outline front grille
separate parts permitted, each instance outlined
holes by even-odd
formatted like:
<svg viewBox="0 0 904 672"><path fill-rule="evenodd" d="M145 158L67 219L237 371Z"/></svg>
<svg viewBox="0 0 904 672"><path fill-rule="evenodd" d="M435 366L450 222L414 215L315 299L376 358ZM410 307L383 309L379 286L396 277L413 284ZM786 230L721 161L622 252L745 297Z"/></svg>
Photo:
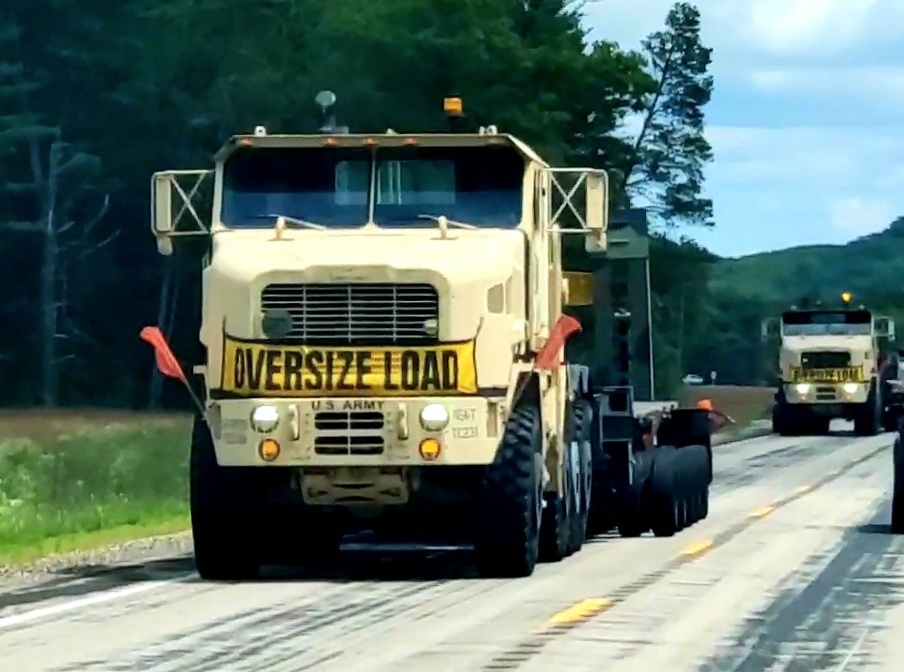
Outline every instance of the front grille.
<svg viewBox="0 0 904 672"><path fill-rule="evenodd" d="M333 411L328 412L318 412L315 416L315 429L323 431L351 431L363 430L378 431L383 429L385 421L383 414L376 411Z"/></svg>
<svg viewBox="0 0 904 672"><path fill-rule="evenodd" d="M282 309L291 313L292 326L286 340L313 345L383 346L398 345L428 345L436 343L439 312L438 290L428 284L366 283L336 284L299 284L281 283L266 285L261 296L261 310Z"/></svg>
<svg viewBox="0 0 904 672"><path fill-rule="evenodd" d="M381 434L352 435L348 432L368 431L379 432L384 428L385 419L382 413L374 411L325 411L314 414L314 426L318 433L315 438L314 447L315 453L322 455L378 455L384 452L385 444Z"/></svg>
<svg viewBox="0 0 904 672"><path fill-rule="evenodd" d="M381 455L384 451L384 442L382 436L319 436L315 438L314 452L321 455L339 456L356 455Z"/></svg>
<svg viewBox="0 0 904 672"><path fill-rule="evenodd" d="M820 401L833 401L837 399L837 392L835 387L829 386L816 386L816 399Z"/></svg>
<svg viewBox="0 0 904 672"><path fill-rule="evenodd" d="M803 352L801 356L801 364L803 369L830 369L845 368L850 366L851 356L849 352L817 352Z"/></svg>

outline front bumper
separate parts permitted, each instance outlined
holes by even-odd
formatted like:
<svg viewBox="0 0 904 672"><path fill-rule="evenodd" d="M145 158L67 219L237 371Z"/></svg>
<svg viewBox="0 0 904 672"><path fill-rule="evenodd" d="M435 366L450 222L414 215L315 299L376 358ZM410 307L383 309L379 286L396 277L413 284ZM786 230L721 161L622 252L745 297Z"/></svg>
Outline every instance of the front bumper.
<svg viewBox="0 0 904 672"><path fill-rule="evenodd" d="M303 467L461 465L478 465L492 463L501 435L505 412L503 398L468 397L404 398L231 399L213 402L209 416L218 464L225 466L290 466ZM428 431L421 426L420 417L421 410L429 404L442 404L448 411L449 419L447 427L437 431ZM261 405L276 408L280 420L271 432L258 432L251 425L252 412ZM280 449L276 458L266 462L259 454L260 442L269 438L278 442ZM429 460L422 456L419 447L424 439L436 439L441 446L439 454Z"/></svg>
<svg viewBox="0 0 904 672"><path fill-rule="evenodd" d="M862 404L868 401L870 385L869 381L859 383L783 383L783 391L788 404L815 405Z"/></svg>

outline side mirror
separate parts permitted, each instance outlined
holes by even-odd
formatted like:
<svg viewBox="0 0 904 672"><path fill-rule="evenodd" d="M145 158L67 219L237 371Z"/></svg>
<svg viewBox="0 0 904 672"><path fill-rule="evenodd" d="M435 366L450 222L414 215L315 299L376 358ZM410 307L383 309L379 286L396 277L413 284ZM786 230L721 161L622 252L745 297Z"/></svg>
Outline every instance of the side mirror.
<svg viewBox="0 0 904 672"><path fill-rule="evenodd" d="M766 318L761 321L761 341L768 341L772 337L780 333L780 321L776 318Z"/></svg>
<svg viewBox="0 0 904 672"><path fill-rule="evenodd" d="M152 176L151 185L151 227L157 242L158 253L164 256L170 256L173 252L173 242L169 236L174 229L172 214L172 193L167 174L156 173Z"/></svg>
<svg viewBox="0 0 904 672"><path fill-rule="evenodd" d="M586 195L585 223L586 227L585 248L586 252L604 252L607 248L607 236L609 221L608 198L609 189L608 174L601 170L588 171L585 178L586 182L585 188Z"/></svg>
<svg viewBox="0 0 904 672"><path fill-rule="evenodd" d="M158 236L165 236L171 233L174 229L172 213L172 192L170 186L170 176L164 173L155 173L152 178L151 188L152 192L152 200L151 223L154 234Z"/></svg>
<svg viewBox="0 0 904 672"><path fill-rule="evenodd" d="M210 231L209 219L212 201L212 170L176 170L153 173L151 180L151 200L150 227L156 239L159 253L167 256L173 253L173 237L207 235ZM187 222L180 226L183 219Z"/></svg>
<svg viewBox="0 0 904 672"><path fill-rule="evenodd" d="M874 327L876 336L889 339L894 339L895 335L895 324L893 319L889 317L881 316L874 319Z"/></svg>

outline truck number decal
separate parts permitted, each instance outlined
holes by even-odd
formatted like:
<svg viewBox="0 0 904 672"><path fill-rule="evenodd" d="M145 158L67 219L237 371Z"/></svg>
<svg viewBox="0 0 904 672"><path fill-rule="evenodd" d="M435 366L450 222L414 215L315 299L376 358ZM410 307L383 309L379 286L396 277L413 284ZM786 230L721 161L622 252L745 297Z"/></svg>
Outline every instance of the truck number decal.
<svg viewBox="0 0 904 672"><path fill-rule="evenodd" d="M803 369L800 367L791 367L791 382L829 382L833 383L848 382L862 382L864 378L862 368L858 367L852 367L832 369Z"/></svg>
<svg viewBox="0 0 904 672"><path fill-rule="evenodd" d="M477 390L474 340L422 348L329 348L276 345L244 341L226 336L224 340L221 387L224 392L244 396L312 397L328 394L334 396L424 396L440 394L475 394Z"/></svg>

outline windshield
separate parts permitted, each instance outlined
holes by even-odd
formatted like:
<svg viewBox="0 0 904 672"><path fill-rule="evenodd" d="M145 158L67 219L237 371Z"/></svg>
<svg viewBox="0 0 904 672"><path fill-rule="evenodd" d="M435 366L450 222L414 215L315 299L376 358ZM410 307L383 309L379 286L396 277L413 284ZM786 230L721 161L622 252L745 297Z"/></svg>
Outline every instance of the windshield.
<svg viewBox="0 0 904 672"><path fill-rule="evenodd" d="M872 315L867 311L852 311L839 312L817 311L792 311L782 314L782 335L787 336L845 335L872 335Z"/></svg>
<svg viewBox="0 0 904 672"><path fill-rule="evenodd" d="M240 228L271 227L274 215L282 215L330 227L361 227L368 220L370 171L376 157L374 220L379 226L434 228L435 224L421 217L443 215L452 220L482 227L515 228L521 219L524 160L511 146L444 148L339 149L335 148L251 148L237 150L224 165L222 221L226 226Z"/></svg>

